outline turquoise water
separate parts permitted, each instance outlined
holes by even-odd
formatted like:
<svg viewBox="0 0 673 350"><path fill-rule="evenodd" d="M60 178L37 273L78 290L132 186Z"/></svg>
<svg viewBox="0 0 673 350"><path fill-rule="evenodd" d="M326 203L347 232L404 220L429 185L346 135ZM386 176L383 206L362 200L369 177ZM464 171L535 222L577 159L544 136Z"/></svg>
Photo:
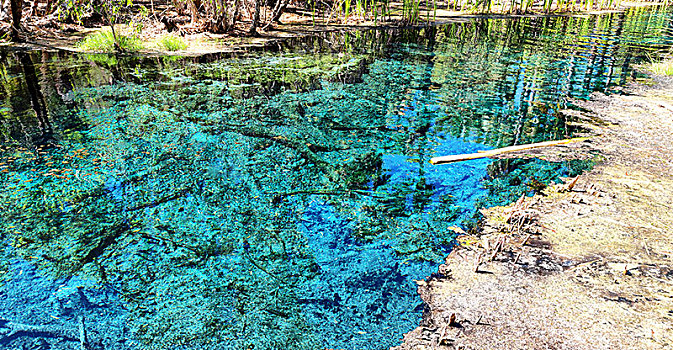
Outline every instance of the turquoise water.
<svg viewBox="0 0 673 350"><path fill-rule="evenodd" d="M670 16L665 11L641 10L583 18L527 18L515 20L481 20L432 28L325 35L285 44L276 51L193 58L119 58L44 52L1 52L2 76L0 175L4 187L0 194L3 253L0 294L0 331L8 329L7 321L60 328L71 337L28 331L0 338L2 345L79 349L78 332L82 316L91 349L383 349L399 344L402 336L420 323L423 307L413 282L433 274L453 245L455 226L470 230L478 219L477 207L502 204L540 189L539 185L581 172L591 165L580 161L552 163L535 160L496 161L479 160L442 166L429 165L429 157L567 137L583 133L557 111L570 107L569 98L588 98L593 91L616 93L634 72L633 64L670 47L673 42Z"/></svg>

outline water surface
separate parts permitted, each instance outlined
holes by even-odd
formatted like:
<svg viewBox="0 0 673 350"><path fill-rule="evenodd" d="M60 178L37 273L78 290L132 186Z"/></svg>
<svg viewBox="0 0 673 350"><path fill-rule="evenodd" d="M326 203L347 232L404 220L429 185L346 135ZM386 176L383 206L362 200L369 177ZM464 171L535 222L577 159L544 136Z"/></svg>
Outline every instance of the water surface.
<svg viewBox="0 0 673 350"><path fill-rule="evenodd" d="M479 160L443 166L430 166L429 157L574 136L583 133L558 111L571 107L570 98L588 98L593 91L614 93L634 75L633 64L670 47L673 41L670 15L663 10L642 9L582 18L525 18L513 20L482 20L429 28L322 35L289 44L278 51L194 58L121 58L46 52L0 52L2 101L0 105L0 177L4 186L0 194L3 255L0 319L76 331L83 316L92 348L119 349L382 349L399 344L403 334L419 324L423 307L414 281L431 275L452 247L458 228L469 230L478 218L477 208L506 203L562 176L576 175L589 165L585 162L550 163L537 160L497 161ZM0 339L7 346L49 346L53 349L79 349L77 336L67 340L29 333Z"/></svg>

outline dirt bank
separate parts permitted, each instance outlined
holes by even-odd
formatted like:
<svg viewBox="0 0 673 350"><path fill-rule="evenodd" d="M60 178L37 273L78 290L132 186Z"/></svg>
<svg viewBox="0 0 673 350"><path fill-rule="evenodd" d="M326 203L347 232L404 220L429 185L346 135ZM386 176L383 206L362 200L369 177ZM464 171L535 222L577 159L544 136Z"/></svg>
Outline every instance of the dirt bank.
<svg viewBox="0 0 673 350"><path fill-rule="evenodd" d="M649 85L631 85L624 96L595 95L590 102L580 103L588 112L574 114L598 134L590 142L561 149L547 149L541 155L554 158L560 154L580 156L598 156L599 161L593 170L566 184L548 188L543 196L525 198L509 206L483 210L486 218L481 235L460 237L463 244L448 257L435 278L418 282L418 291L427 305L422 325L404 336L404 343L395 350L425 349L672 349L673 343L673 139L673 79L655 78Z"/></svg>

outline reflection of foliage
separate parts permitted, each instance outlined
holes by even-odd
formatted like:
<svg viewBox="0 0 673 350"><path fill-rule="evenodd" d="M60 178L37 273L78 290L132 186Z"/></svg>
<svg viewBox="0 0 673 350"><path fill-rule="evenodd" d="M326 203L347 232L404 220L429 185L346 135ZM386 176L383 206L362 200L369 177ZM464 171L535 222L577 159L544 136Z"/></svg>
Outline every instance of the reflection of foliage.
<svg viewBox="0 0 673 350"><path fill-rule="evenodd" d="M305 56L286 56L276 57L266 55L252 59L245 59L220 61L207 66L193 65L189 66L190 74L189 80L200 81L226 81L226 88L232 91L237 90L242 91L238 94L232 94L236 97L246 97L261 93L268 95L277 93L284 90L305 91L318 88L321 80L338 80L344 76L349 76L361 70L364 62L362 57L354 56L340 56L327 55Z"/></svg>
<svg viewBox="0 0 673 350"><path fill-rule="evenodd" d="M565 117L556 112L566 107L564 97L587 98L594 91L609 91L612 86L622 83L630 73L629 64L635 54L643 55L641 51L654 49L658 46L641 43L658 41L666 17L654 12L644 16L604 15L588 19L566 18L530 18L522 20L478 21L467 24L425 29L419 36L431 37L427 41L419 43L418 37L408 39L411 43L403 47L408 53L404 61L422 61L432 56L431 79L425 85L425 89L431 89L443 103L442 110L445 114L437 123L442 130L456 136L465 137L497 147L562 138L578 130L566 124ZM619 41L609 41L605 34L615 25L622 25ZM656 24L643 31L648 22ZM423 44L431 48L430 53Z"/></svg>
<svg viewBox="0 0 673 350"><path fill-rule="evenodd" d="M99 64L109 67L114 66L119 64L119 62L116 56L112 55L104 54L89 54L85 55L85 57L90 60ZM104 51L106 50L102 50L100 51Z"/></svg>

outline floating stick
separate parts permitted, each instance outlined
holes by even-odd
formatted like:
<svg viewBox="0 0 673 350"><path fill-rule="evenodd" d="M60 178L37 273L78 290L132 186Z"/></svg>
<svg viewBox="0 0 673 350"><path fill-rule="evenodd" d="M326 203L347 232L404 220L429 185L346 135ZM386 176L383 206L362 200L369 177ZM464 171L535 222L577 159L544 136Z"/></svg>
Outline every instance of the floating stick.
<svg viewBox="0 0 673 350"><path fill-rule="evenodd" d="M495 156L500 154L536 148L546 147L572 143L575 142L581 142L586 140L589 138L573 138L571 139L559 140L512 146L486 151L478 151L478 153L464 154L445 156L435 157L430 160L430 163L435 164L443 164L467 160L483 158Z"/></svg>

